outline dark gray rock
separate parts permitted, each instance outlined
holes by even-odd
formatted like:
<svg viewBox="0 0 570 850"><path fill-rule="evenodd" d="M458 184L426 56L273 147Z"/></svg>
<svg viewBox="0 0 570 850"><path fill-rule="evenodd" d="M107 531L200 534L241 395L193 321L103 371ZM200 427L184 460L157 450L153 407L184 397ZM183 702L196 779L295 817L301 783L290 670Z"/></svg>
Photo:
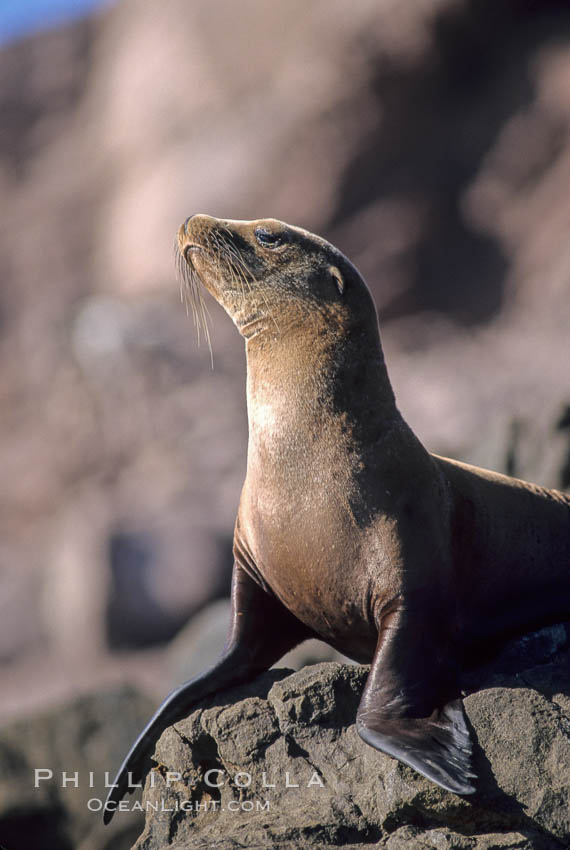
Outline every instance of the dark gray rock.
<svg viewBox="0 0 570 850"><path fill-rule="evenodd" d="M127 850L140 832L143 823L139 812L128 812L109 828L104 827L100 808L106 796L105 771L109 771L111 782L118 762L151 710L151 702L131 689L122 687L83 697L34 717L4 725L0 730L0 845L8 850Z"/></svg>
<svg viewBox="0 0 570 850"><path fill-rule="evenodd" d="M487 668L487 686L465 697L466 711L476 739L475 764L480 779L476 795L460 798L434 785L411 769L363 744L353 723L368 667L322 663L290 675L284 670L271 670L248 686L222 693L162 735L155 754L158 765L147 781L143 801L147 809L147 823L135 850L205 847L361 847L373 845L391 850L408 847L477 850L503 848L543 850L567 847L570 840L569 800L570 746L569 649L558 644L558 655L544 663L509 674ZM521 664L530 649L521 648ZM535 639L544 643L548 629Z"/></svg>
<svg viewBox="0 0 570 850"><path fill-rule="evenodd" d="M157 521L144 527L134 525L112 529L107 542L107 551L110 575L106 612L107 641L112 649L142 647L168 641L184 626L187 621L210 601L229 592L233 559L230 539L224 539L211 528L194 525L185 516L161 522ZM191 567L188 562L188 552L192 553Z"/></svg>
<svg viewBox="0 0 570 850"><path fill-rule="evenodd" d="M231 604L228 598L214 601L195 615L188 624L169 645L167 653L168 680L171 688L177 687L181 683L199 674L215 663L222 651L226 640L230 618ZM313 639L304 642L286 654L276 666L297 670L307 665L327 661L351 662L347 658L322 641Z"/></svg>
<svg viewBox="0 0 570 850"><path fill-rule="evenodd" d="M194 616L169 645L166 658L169 686L173 688L201 673L216 662L222 651L227 635L230 618L231 603L228 597L212 602Z"/></svg>
<svg viewBox="0 0 570 850"><path fill-rule="evenodd" d="M485 428L481 430L479 437L465 453L464 460L491 469L496 469L512 476L566 491L570 486L570 407L567 402L558 401L554 404L544 405L541 409L525 411L516 416L499 416Z"/></svg>

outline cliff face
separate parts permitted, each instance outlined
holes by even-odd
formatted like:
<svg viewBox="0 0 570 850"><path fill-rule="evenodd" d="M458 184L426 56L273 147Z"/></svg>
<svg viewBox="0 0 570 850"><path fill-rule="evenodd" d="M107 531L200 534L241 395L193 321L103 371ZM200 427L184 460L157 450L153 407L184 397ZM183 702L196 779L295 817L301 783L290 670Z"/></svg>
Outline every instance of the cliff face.
<svg viewBox="0 0 570 850"><path fill-rule="evenodd" d="M136 850L203 847L325 847L434 848L545 850L567 847L570 834L568 799L570 701L568 697L568 649L553 659L510 675L487 676L485 687L465 699L466 712L477 743L474 762L479 778L476 794L464 799L438 788L415 772L365 745L357 736L354 720L368 668L326 664L315 665L288 676L286 671L271 671L249 687L222 693L163 734L154 756L158 766L147 781L142 807L147 807L147 826L135 846ZM542 641L557 643L557 629L543 632Z"/></svg>
<svg viewBox="0 0 570 850"><path fill-rule="evenodd" d="M228 588L229 542L245 464L246 428L242 343L226 316L211 304L215 371L178 302L170 248L177 225L198 210L235 219L273 215L315 230L339 245L365 273L379 306L385 352L401 410L430 449L562 487L570 482L568 350L570 210L565 189L570 179L570 14L565 3L423 2L290 2L267 9L262 0L235 2L123 0L91 19L11 45L0 52L0 186L2 190L0 324L0 458L1 478L0 677L6 713L68 693L72 682L97 682L116 651L167 640L204 602ZM157 682L148 659L130 662L135 673Z"/></svg>

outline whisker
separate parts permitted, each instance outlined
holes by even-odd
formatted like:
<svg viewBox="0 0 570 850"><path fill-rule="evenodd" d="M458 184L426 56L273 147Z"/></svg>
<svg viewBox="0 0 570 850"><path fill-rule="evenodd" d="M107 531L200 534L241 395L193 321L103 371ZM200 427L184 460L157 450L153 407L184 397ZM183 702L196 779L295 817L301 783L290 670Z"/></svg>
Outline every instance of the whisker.
<svg viewBox="0 0 570 850"><path fill-rule="evenodd" d="M202 331L210 353L211 367L214 368L212 343L207 321L210 316L204 301L201 282L198 273L192 265L186 261L176 242L175 244L175 264L177 275L180 281L181 301L185 304L187 315L192 311L193 322L196 329L198 345L200 344L200 336Z"/></svg>
<svg viewBox="0 0 570 850"><path fill-rule="evenodd" d="M203 237L205 241L202 248L212 266L213 274L221 279L229 279L230 286L234 287L244 298L248 296L259 299L264 305L264 313L273 324L279 335L281 330L262 287L254 287L255 276L246 264L239 250L234 244L232 231L223 223L219 228L209 230ZM202 332L209 348L213 369L213 355L208 320L211 319L202 291L202 283L199 275L191 261L187 262L175 241L175 256L178 275L181 282L181 297L188 314L191 307L193 320L199 344Z"/></svg>
<svg viewBox="0 0 570 850"><path fill-rule="evenodd" d="M280 334L280 330L279 325L269 304L266 297L262 287L259 288L259 293L263 301L267 314L269 318L273 323L275 327L278 334ZM241 256L237 253L237 259L240 266L244 271L244 275L247 270L245 266L244 262ZM251 291L251 285L250 288Z"/></svg>
<svg viewBox="0 0 570 850"><path fill-rule="evenodd" d="M230 254L235 260L236 265L242 279L249 292L253 292L251 282L256 279L251 275L238 251L232 243L220 233L220 237L223 241L225 246ZM259 293L264 303L266 311L268 316L275 326L278 334L280 334L280 328L270 307L264 294L263 289L259 289ZM223 228L230 237L232 236L231 230L227 226L222 225Z"/></svg>

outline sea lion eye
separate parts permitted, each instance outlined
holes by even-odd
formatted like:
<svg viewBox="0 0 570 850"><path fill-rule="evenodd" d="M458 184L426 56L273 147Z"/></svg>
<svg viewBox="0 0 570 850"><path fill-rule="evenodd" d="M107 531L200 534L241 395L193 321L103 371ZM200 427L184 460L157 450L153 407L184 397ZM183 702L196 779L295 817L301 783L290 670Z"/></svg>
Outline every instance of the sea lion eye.
<svg viewBox="0 0 570 850"><path fill-rule="evenodd" d="M262 247L271 248L275 248L281 245L283 241L282 235L277 233L272 232L261 227L258 227L254 232L257 241Z"/></svg>

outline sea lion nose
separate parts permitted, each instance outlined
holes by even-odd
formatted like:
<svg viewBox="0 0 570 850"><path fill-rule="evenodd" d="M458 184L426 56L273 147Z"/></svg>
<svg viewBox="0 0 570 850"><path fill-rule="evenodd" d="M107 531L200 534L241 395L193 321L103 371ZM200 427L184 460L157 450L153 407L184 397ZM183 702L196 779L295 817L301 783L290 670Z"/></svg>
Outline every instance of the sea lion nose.
<svg viewBox="0 0 570 850"><path fill-rule="evenodd" d="M193 221L195 226L210 228L215 224L217 220L210 216L205 214L192 214L187 218L182 226L183 233L187 236L189 235L189 224Z"/></svg>

